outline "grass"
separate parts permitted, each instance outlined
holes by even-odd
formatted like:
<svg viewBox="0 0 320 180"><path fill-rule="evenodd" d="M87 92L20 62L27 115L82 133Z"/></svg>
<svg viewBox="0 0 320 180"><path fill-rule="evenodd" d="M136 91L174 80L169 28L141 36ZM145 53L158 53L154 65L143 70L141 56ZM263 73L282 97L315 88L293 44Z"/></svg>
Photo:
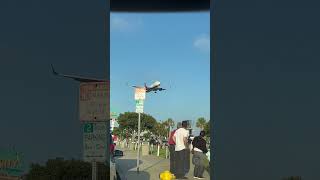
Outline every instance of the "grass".
<svg viewBox="0 0 320 180"><path fill-rule="evenodd" d="M161 149L160 147L159 153L159 157L164 158L166 158L166 149ZM155 155L156 157L157 153L157 148L154 148L154 152L150 155ZM168 153L168 157L169 155L169 149L167 153Z"/></svg>

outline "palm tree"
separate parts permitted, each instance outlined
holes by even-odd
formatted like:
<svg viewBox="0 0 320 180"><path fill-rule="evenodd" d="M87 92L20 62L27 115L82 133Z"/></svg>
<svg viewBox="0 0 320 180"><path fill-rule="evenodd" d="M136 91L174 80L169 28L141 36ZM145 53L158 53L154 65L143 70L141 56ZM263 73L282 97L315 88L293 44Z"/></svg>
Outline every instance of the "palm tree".
<svg viewBox="0 0 320 180"><path fill-rule="evenodd" d="M206 124L206 119L202 117L201 117L199 118L198 118L196 123L196 127L201 128L199 129L204 130L204 128Z"/></svg>
<svg viewBox="0 0 320 180"><path fill-rule="evenodd" d="M168 126L172 128L173 128L175 124L172 118L168 118L167 121Z"/></svg>
<svg viewBox="0 0 320 180"><path fill-rule="evenodd" d="M170 127L172 129L173 128L175 124L172 118L168 118L165 122L166 127L168 130L168 138L170 133Z"/></svg>

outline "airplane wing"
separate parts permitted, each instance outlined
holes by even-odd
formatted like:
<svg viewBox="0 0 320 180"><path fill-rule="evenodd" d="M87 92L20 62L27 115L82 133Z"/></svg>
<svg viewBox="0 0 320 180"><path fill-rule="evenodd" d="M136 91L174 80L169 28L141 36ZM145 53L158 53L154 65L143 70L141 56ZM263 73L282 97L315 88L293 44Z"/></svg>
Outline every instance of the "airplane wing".
<svg viewBox="0 0 320 180"><path fill-rule="evenodd" d="M158 89L161 91L163 90L167 90L163 88Z"/></svg>
<svg viewBox="0 0 320 180"><path fill-rule="evenodd" d="M73 79L80 82L104 82L107 80L101 79L92 78L77 76L73 75L69 75L61 74L55 71L54 67L52 66L54 65L51 65L53 74L57 76L60 76Z"/></svg>

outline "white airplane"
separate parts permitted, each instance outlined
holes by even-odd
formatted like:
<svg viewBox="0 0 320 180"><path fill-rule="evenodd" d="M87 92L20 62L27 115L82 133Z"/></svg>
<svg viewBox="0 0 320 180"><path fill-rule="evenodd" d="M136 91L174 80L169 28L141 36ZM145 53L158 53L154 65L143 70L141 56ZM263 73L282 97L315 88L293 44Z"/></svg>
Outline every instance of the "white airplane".
<svg viewBox="0 0 320 180"><path fill-rule="evenodd" d="M157 91L162 91L167 89L165 89L160 87L160 83L159 81L155 81L151 86L147 86L145 82L144 88L145 88L147 93L150 92L154 91L154 93L157 93ZM140 88L142 87L136 86L132 86L136 88Z"/></svg>
<svg viewBox="0 0 320 180"><path fill-rule="evenodd" d="M51 65L53 74L59 76L73 79L77 81L84 82L105 82L108 80L102 79L91 78L78 76L73 75L69 75L61 74L55 71L55 70L52 64Z"/></svg>

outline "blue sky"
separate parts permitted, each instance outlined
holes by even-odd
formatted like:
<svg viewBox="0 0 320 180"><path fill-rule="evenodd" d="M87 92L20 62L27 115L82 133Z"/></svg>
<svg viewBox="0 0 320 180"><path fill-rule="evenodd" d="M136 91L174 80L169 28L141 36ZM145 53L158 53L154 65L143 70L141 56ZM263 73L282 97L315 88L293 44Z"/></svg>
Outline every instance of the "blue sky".
<svg viewBox="0 0 320 180"><path fill-rule="evenodd" d="M134 94L134 89L129 85L143 85L145 81L149 86L154 80L159 80L164 88L168 90L155 94L153 93L147 94L144 109L145 112L153 116L158 120L164 120L168 118L172 118L179 121L186 119L195 120L200 117L204 117L209 120L210 114L210 31L209 13L178 13L160 14L156 13L146 14L140 13L138 14L112 13L110 19L111 30L110 41L111 94L111 107L119 112L135 111Z"/></svg>

